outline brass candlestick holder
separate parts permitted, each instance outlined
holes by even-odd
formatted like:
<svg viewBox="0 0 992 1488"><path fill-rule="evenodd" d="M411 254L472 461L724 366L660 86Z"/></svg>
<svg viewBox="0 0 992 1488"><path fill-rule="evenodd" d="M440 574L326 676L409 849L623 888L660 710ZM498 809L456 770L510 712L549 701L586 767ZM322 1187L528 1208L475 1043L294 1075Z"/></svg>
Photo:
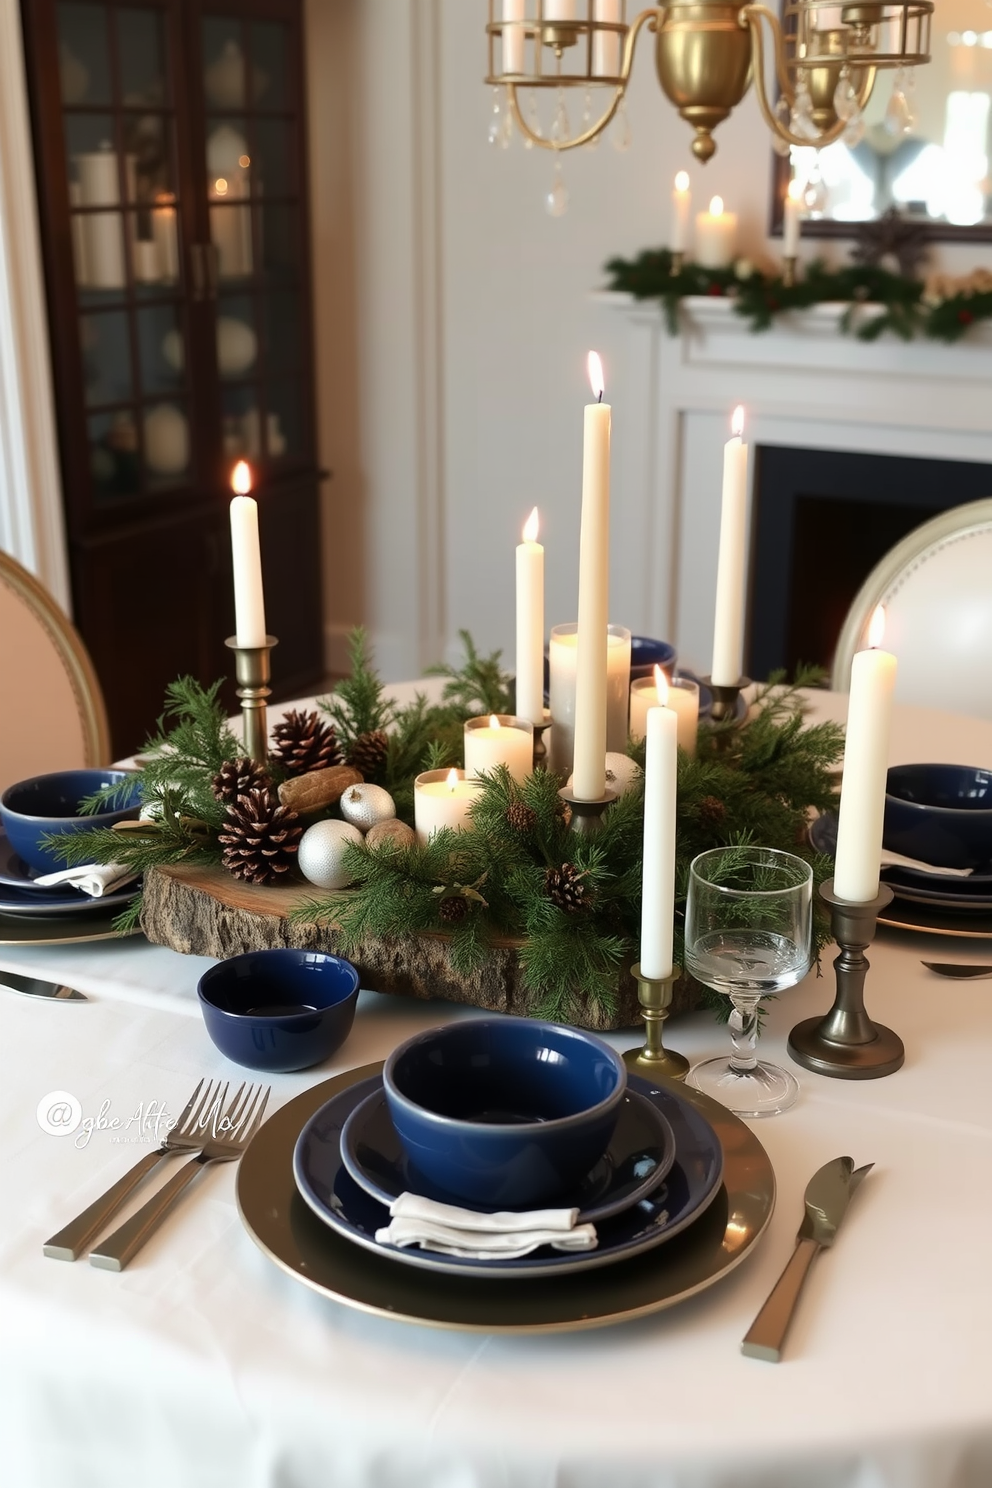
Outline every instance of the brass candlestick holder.
<svg viewBox="0 0 992 1488"><path fill-rule="evenodd" d="M545 707L542 722L534 722L533 769L546 767L548 751L544 735L551 726L552 722L550 710Z"/></svg>
<svg viewBox="0 0 992 1488"><path fill-rule="evenodd" d="M715 723L735 723L739 721L737 717L740 695L751 683L751 679L745 676L740 677L735 683L727 685L716 685L710 676L700 678L701 684L710 690L713 699L710 715L711 720Z"/></svg>
<svg viewBox="0 0 992 1488"><path fill-rule="evenodd" d="M618 797L618 792L605 788L602 796L594 800L581 800L575 796L574 790L569 787L562 787L557 794L571 809L570 830L580 836L594 836L600 829L604 812Z"/></svg>
<svg viewBox="0 0 992 1488"><path fill-rule="evenodd" d="M804 1020L793 1028L788 1041L788 1053L799 1065L825 1076L847 1079L870 1079L890 1075L903 1065L905 1053L901 1039L890 1028L871 1022L864 1005L864 985L869 964L864 952L875 936L878 913L892 901L893 891L883 884L874 900L866 903L853 903L837 898L830 879L819 889L821 897L830 907L832 932L841 952L833 962L836 974L836 994L834 1004L825 1017Z"/></svg>
<svg viewBox="0 0 992 1488"><path fill-rule="evenodd" d="M643 1047L630 1049L622 1055L630 1072L653 1076L660 1075L679 1080L684 1079L690 1067L688 1060L680 1054L663 1047L663 1026L668 1017L673 997L673 988L681 973L681 967L675 964L669 977L661 979L647 978L642 973L640 964L636 963L631 969L631 973L638 983L638 998L643 1011L645 1026L645 1041Z"/></svg>
<svg viewBox="0 0 992 1488"><path fill-rule="evenodd" d="M266 700L270 694L270 652L278 643L277 638L267 635L263 646L245 647L239 645L236 637L228 638L224 644L234 652L237 690L243 714L243 737L247 756L254 761L264 763L268 757L268 736Z"/></svg>
<svg viewBox="0 0 992 1488"><path fill-rule="evenodd" d="M797 281L797 266L798 260L796 256L788 256L783 259L782 276L782 282L784 287L791 288L795 286Z"/></svg>

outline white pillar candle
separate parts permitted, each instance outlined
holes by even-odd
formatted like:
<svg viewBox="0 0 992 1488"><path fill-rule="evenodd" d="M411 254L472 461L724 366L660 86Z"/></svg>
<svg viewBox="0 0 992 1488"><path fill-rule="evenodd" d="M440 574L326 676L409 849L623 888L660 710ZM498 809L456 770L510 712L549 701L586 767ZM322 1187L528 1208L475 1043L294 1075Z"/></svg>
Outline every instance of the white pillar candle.
<svg viewBox="0 0 992 1488"><path fill-rule="evenodd" d="M179 260L177 218L177 213L173 196L163 195L157 198L157 203L152 211L152 234L156 245L161 279L166 282L175 282L179 275Z"/></svg>
<svg viewBox="0 0 992 1488"><path fill-rule="evenodd" d="M522 27L504 23L525 20L525 0L503 0L502 17L504 28L501 33L502 37L501 68L503 73L520 74L524 72L525 47L525 34Z"/></svg>
<svg viewBox="0 0 992 1488"><path fill-rule="evenodd" d="M661 979L671 975L673 968L673 938L675 875L677 761L677 716L668 707L661 706L648 709L645 771L640 968L646 978Z"/></svg>
<svg viewBox="0 0 992 1488"><path fill-rule="evenodd" d="M595 352L590 352L588 361L590 381L597 401L584 407L583 478L580 547L574 743L574 793L579 800L599 800L605 789L605 757L607 750L607 659L611 408L602 402L604 388L601 361Z"/></svg>
<svg viewBox="0 0 992 1488"><path fill-rule="evenodd" d="M538 528L538 511L535 507L523 530L523 540L516 548L516 714L535 723L543 722L544 713L544 548L536 540Z"/></svg>
<svg viewBox="0 0 992 1488"><path fill-rule="evenodd" d="M664 705L677 716L677 745L691 757L696 755L698 730L699 688L697 683L688 678L675 678L669 683L661 672L662 681L667 687L667 701ZM646 736L648 712L651 708L662 705L657 676L661 669L656 667L654 677L636 679L631 685L629 731L632 738L639 740Z"/></svg>
<svg viewBox="0 0 992 1488"><path fill-rule="evenodd" d="M258 524L257 502L247 494L251 484L250 470L246 461L238 461L232 479L232 487L237 493L231 503L230 512L237 644L241 647L260 647L266 643L266 631Z"/></svg>
<svg viewBox="0 0 992 1488"><path fill-rule="evenodd" d="M621 63L621 33L610 31L597 31L593 33L592 74L596 77L614 77L619 75ZM593 18L598 21L618 23L622 20L620 0L594 0Z"/></svg>
<svg viewBox="0 0 992 1488"><path fill-rule="evenodd" d="M421 773L414 781L414 804L416 832L420 843L426 843L430 837L443 828L462 829L469 825L469 808L479 794L480 787L476 782L467 780L464 770L454 769L446 771L442 769Z"/></svg>
<svg viewBox="0 0 992 1488"><path fill-rule="evenodd" d="M695 243L694 257L697 264L703 267L714 269L727 267L733 258L737 224L736 214L725 211L722 198L714 195L707 212L699 213L696 218Z"/></svg>
<svg viewBox="0 0 992 1488"><path fill-rule="evenodd" d="M552 720L549 745L549 763L551 769L567 778L573 771L574 751L577 644L577 625L571 624L552 628L550 639L550 709ZM626 753L631 642L630 631L621 626L609 626L607 633L607 662L606 685L607 715L606 752Z"/></svg>
<svg viewBox="0 0 992 1488"><path fill-rule="evenodd" d="M482 771L490 771L500 764L505 765L514 780L521 782L533 772L533 725L528 719L509 715L492 715L467 720L464 726L464 746L465 774L470 779L477 778Z"/></svg>
<svg viewBox="0 0 992 1488"><path fill-rule="evenodd" d="M797 258L799 248L802 205L802 186L798 180L793 180L789 185L784 204L783 237L783 255L787 258Z"/></svg>
<svg viewBox="0 0 992 1488"><path fill-rule="evenodd" d="M544 0L543 7L543 21L548 22L576 21L577 17L577 0Z"/></svg>
<svg viewBox="0 0 992 1488"><path fill-rule="evenodd" d="M838 897L853 903L867 903L878 895L892 704L898 663L894 654L878 649L884 629L884 608L877 606L869 631L869 649L856 653L852 664L833 888Z"/></svg>
<svg viewBox="0 0 992 1488"><path fill-rule="evenodd" d="M747 473L748 446L742 441L744 409L739 406L735 411L732 424L734 435L724 447L723 484L711 676L713 683L719 686L731 686L740 679L743 669L743 642L746 556L747 552Z"/></svg>
<svg viewBox="0 0 992 1488"><path fill-rule="evenodd" d="M690 180L688 173L680 170L676 175L672 195L672 215L670 248L673 253L684 253L688 250L691 203Z"/></svg>

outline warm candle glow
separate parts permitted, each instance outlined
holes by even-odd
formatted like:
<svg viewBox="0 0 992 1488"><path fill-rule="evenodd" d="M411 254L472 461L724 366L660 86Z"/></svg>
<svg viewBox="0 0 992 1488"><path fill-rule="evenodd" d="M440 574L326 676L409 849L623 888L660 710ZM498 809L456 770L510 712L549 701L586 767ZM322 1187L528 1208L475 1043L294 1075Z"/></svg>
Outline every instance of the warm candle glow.
<svg viewBox="0 0 992 1488"><path fill-rule="evenodd" d="M723 215L724 207L723 197L717 196L712 197L709 208L709 212L712 217L719 217Z"/></svg>
<svg viewBox="0 0 992 1488"><path fill-rule="evenodd" d="M532 543L537 541L539 529L539 514L536 505L525 524L523 530L523 541Z"/></svg>
<svg viewBox="0 0 992 1488"><path fill-rule="evenodd" d="M885 629L885 610L883 605L879 604L873 613L868 630L868 647L877 649L881 644Z"/></svg>
<svg viewBox="0 0 992 1488"><path fill-rule="evenodd" d="M246 495L252 490L252 476L251 469L247 461L242 459L237 462L233 470L231 480L231 486L234 492L239 495Z"/></svg>
<svg viewBox="0 0 992 1488"><path fill-rule="evenodd" d="M797 179L793 179L790 183L788 189L788 195L795 203L801 200L803 192L803 184Z"/></svg>
<svg viewBox="0 0 992 1488"><path fill-rule="evenodd" d="M605 390L605 383L601 359L596 351L590 351L588 355L588 374L593 393L598 401L602 401Z"/></svg>
<svg viewBox="0 0 992 1488"><path fill-rule="evenodd" d="M228 190L228 183L226 178L216 178L214 185L215 193L218 195L225 195Z"/></svg>
<svg viewBox="0 0 992 1488"><path fill-rule="evenodd" d="M661 667L657 663L654 667L654 679L655 689L659 705L666 706L668 701L668 684L667 679Z"/></svg>
<svg viewBox="0 0 992 1488"><path fill-rule="evenodd" d="M733 435L739 438L743 436L744 422L744 409L742 405L738 405L733 414L731 426Z"/></svg>
<svg viewBox="0 0 992 1488"><path fill-rule="evenodd" d="M495 715L490 715L489 722L489 728L493 730L498 730L500 727L500 723L499 718Z"/></svg>
<svg viewBox="0 0 992 1488"><path fill-rule="evenodd" d="M446 778L446 783L450 792L454 792L459 782L459 774L458 769L453 767L449 772Z"/></svg>
<svg viewBox="0 0 992 1488"><path fill-rule="evenodd" d="M680 193L684 193L688 191L690 183L690 179L688 174L685 170L680 170L675 177L675 190Z"/></svg>

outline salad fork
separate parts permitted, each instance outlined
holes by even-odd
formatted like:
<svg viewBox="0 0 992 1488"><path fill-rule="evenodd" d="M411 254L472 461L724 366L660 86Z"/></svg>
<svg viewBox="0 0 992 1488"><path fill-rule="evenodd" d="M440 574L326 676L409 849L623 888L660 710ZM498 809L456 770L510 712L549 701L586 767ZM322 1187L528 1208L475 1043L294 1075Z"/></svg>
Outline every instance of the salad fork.
<svg viewBox="0 0 992 1488"><path fill-rule="evenodd" d="M271 1087L250 1086L243 1096L239 1090L220 1123L223 1135L216 1135L204 1144L198 1155L189 1161L135 1214L92 1251L89 1258L92 1266L121 1272L152 1235L182 1192L205 1166L212 1163L239 1159L261 1124Z"/></svg>
<svg viewBox="0 0 992 1488"><path fill-rule="evenodd" d="M75 1218L43 1244L43 1254L50 1258L73 1261L86 1249L99 1232L120 1209L129 1195L142 1179L167 1157L176 1152L194 1152L203 1145L209 1130L207 1123L211 1109L222 1104L227 1096L228 1086L212 1080L205 1083L201 1079L179 1117L176 1125L167 1135L161 1146L141 1158L129 1171Z"/></svg>

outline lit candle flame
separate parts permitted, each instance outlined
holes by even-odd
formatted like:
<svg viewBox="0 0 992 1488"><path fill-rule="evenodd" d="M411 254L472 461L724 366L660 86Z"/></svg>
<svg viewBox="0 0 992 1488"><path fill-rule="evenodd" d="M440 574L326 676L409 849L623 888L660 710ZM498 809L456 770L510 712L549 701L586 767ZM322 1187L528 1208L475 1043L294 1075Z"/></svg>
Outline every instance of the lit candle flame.
<svg viewBox="0 0 992 1488"><path fill-rule="evenodd" d="M667 706L669 689L668 682L665 674L659 665L655 664L654 669L654 678L655 686L658 702L661 706Z"/></svg>
<svg viewBox="0 0 992 1488"><path fill-rule="evenodd" d="M232 473L231 486L234 492L239 495L246 495L252 490L252 476L251 469L247 461L242 459L237 462Z"/></svg>
<svg viewBox="0 0 992 1488"><path fill-rule="evenodd" d="M588 355L588 374L593 393L601 403L605 390L605 383L601 359L596 351L590 351Z"/></svg>
<svg viewBox="0 0 992 1488"><path fill-rule="evenodd" d="M523 530L523 541L532 543L536 542L539 529L539 517L538 508L535 506L525 524Z"/></svg>
<svg viewBox="0 0 992 1488"><path fill-rule="evenodd" d="M803 185L797 178L791 181L788 188L788 196L795 202L799 202L802 198L804 189Z"/></svg>
<svg viewBox="0 0 992 1488"><path fill-rule="evenodd" d="M675 178L675 190L681 194L688 191L690 183L690 177L686 171L680 169Z"/></svg>
<svg viewBox="0 0 992 1488"><path fill-rule="evenodd" d="M713 217L721 217L724 210L724 201L718 194L711 199L709 210L709 214Z"/></svg>
<svg viewBox="0 0 992 1488"><path fill-rule="evenodd" d="M744 428L744 409L742 405L738 405L733 414L732 419L732 434L738 438L742 437Z"/></svg>
<svg viewBox="0 0 992 1488"><path fill-rule="evenodd" d="M498 716L494 715L490 715L489 724L490 729L497 730L500 728L500 724Z"/></svg>
<svg viewBox="0 0 992 1488"><path fill-rule="evenodd" d="M459 776L457 768L451 768L446 778L446 783L451 793L453 794L459 782Z"/></svg>
<svg viewBox="0 0 992 1488"><path fill-rule="evenodd" d="M884 606L880 603L874 610L868 629L868 647L877 649L881 644L884 635L886 618Z"/></svg>
<svg viewBox="0 0 992 1488"><path fill-rule="evenodd" d="M215 193L218 195L225 195L228 190L228 183L226 178L221 177L216 179L214 185Z"/></svg>

